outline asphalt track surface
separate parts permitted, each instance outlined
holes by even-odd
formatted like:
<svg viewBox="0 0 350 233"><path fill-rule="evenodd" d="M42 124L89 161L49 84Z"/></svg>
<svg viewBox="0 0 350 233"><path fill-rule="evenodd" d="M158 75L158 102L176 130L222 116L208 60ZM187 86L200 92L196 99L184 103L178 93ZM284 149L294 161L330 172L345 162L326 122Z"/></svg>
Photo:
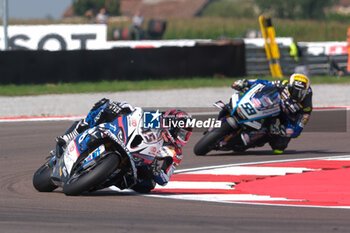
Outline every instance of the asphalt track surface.
<svg viewBox="0 0 350 233"><path fill-rule="evenodd" d="M73 121L44 121L40 122L24 122L0 123L0 142L0 232L154 232L263 232L318 232L350 232L350 209L295 207L218 203L168 199L118 193L106 189L101 191L76 197L65 196L60 189L51 193L39 193L32 187L32 176L36 169L44 162L44 158L54 145L54 138L62 133ZM346 115L347 125L342 132L334 132L331 127L321 132L314 132L311 126L322 122L339 121L339 112L330 113L325 111L314 115L310 124L310 129L303 133L301 137L292 141L284 155L272 155L269 146L252 150L240 155L229 153L215 152L203 157L196 157L192 151L194 144L199 140L201 133L194 133L190 142L184 150L184 158L180 166L181 169L226 164L329 156L350 155L350 132L349 127L350 117Z"/></svg>

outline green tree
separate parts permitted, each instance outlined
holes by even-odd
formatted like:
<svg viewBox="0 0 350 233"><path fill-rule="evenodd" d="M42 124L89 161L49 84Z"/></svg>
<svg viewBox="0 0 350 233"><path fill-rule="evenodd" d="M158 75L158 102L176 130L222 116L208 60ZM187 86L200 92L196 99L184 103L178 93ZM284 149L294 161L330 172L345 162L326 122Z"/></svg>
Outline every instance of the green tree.
<svg viewBox="0 0 350 233"><path fill-rule="evenodd" d="M75 14L80 16L84 16L86 11L91 10L95 11L96 13L100 8L105 8L108 14L114 16L120 15L120 0L74 0L73 3L73 9Z"/></svg>
<svg viewBox="0 0 350 233"><path fill-rule="evenodd" d="M324 18L325 14L325 8L332 6L340 0L255 0L255 2L260 9L264 13L270 13L275 16L279 18L296 19L296 18L309 19L317 19Z"/></svg>
<svg viewBox="0 0 350 233"><path fill-rule="evenodd" d="M298 0L300 4L300 11L304 18L313 19L325 18L325 13L324 9L332 6L338 2L340 1L338 0L310 0L306 1Z"/></svg>

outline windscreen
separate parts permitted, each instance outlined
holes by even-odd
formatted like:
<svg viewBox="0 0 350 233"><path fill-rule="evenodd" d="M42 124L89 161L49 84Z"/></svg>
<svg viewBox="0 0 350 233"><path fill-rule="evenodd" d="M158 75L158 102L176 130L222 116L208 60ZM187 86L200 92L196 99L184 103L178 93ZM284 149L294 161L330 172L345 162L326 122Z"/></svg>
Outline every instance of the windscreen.
<svg viewBox="0 0 350 233"><path fill-rule="evenodd" d="M266 109L276 107L274 106L279 105L280 101L280 96L276 88L274 87L268 86L264 86L261 90L254 95L252 97L252 101L257 109L261 110L262 109Z"/></svg>

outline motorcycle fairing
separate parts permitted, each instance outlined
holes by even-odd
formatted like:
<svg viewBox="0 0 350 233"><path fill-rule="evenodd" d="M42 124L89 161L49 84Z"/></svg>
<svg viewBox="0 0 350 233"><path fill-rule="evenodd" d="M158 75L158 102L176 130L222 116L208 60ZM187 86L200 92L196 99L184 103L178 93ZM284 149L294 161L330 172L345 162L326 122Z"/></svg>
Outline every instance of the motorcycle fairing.
<svg viewBox="0 0 350 233"><path fill-rule="evenodd" d="M93 160L97 158L99 156L104 152L105 152L105 148L104 144L102 144L93 151L85 158L83 166L82 166L83 168L87 165Z"/></svg>
<svg viewBox="0 0 350 233"><path fill-rule="evenodd" d="M252 87L249 91L244 94L242 98L238 99L239 95L234 94L232 97L232 106L233 110L231 113L232 117L236 111L244 120L238 121L238 124L245 124L249 126L257 129L261 127L261 123L258 122L258 120L269 117L278 115L280 112L280 105L279 107L280 99L279 95L276 90L272 90L271 87L266 86L262 84L257 84Z"/></svg>
<svg viewBox="0 0 350 233"><path fill-rule="evenodd" d="M75 141L76 140L74 140L70 142L67 147L63 154L64 162L65 165L67 169L69 174L70 174L73 166L77 159L80 155L82 153L80 153L77 145Z"/></svg>
<svg viewBox="0 0 350 233"><path fill-rule="evenodd" d="M52 175L53 179L56 175L58 179L64 182L68 179L72 169L81 155L89 150L90 142L95 139L101 139L108 138L118 144L125 153L124 153L129 159L133 176L136 183L137 175L137 171L136 166L150 164L156 157L160 148L163 144L163 139L161 139L159 130L143 130L143 112L141 108L136 108L133 112L127 115L121 116L112 122L98 125L83 132L70 142L64 152L62 157L58 161L58 166L56 166ZM104 144L102 144L86 155L82 164L78 169L84 169L85 166L90 166L90 163L105 153L105 148ZM143 139L136 145L131 146L133 141L137 136L138 135Z"/></svg>

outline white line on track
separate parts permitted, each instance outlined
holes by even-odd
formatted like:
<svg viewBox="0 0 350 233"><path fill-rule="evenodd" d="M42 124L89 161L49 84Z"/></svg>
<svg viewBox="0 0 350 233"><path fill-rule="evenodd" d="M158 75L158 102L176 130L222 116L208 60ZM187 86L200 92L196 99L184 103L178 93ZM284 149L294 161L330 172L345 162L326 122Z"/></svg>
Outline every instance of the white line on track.
<svg viewBox="0 0 350 233"><path fill-rule="evenodd" d="M243 194L182 194L174 193L150 194L139 194L133 191L127 190L120 191L118 188L112 186L111 189L115 191L129 193L132 195L137 195L160 198L166 198L182 200L197 201L214 202L230 204L260 205L269 206L294 207L330 208L337 209L350 209L350 206L330 206L308 205L300 205L301 200L293 199L289 199L282 197L272 197L265 195ZM239 169L240 166L249 165L254 165L272 163L318 160L332 160L336 161L341 160L350 160L350 155L343 155L341 156L333 156L310 158L296 159L278 160L258 162L242 163L223 165L203 167L178 170L176 173L187 174L185 173L198 174L198 171L206 170L205 174L209 174L211 169L217 171L223 168L226 169L229 167L232 169ZM176 190L187 189L195 190L210 187L211 189L234 190L234 188L228 188L235 183L221 182L199 182L177 181L172 181L166 186L162 187L158 185L156 188L157 190L176 189ZM259 203L259 201L286 201L290 204L272 203ZM248 169L252 168L257 169L272 169L275 167L246 167L243 169ZM292 173L301 171L294 170L296 171L291 171ZM297 202L300 204L293 204L293 202ZM297 168L301 170L306 168ZM305 169L309 171L313 169Z"/></svg>
<svg viewBox="0 0 350 233"><path fill-rule="evenodd" d="M63 121L70 120L72 121L81 119L85 117L85 115L76 115L72 116L34 116L14 117L0 117L0 123L13 122L20 122L51 121ZM345 110L349 111L350 110L350 106L333 106L331 107L326 107L314 108L314 111L324 111ZM188 112L194 116L207 115L212 115L210 114L216 115L217 113L218 112L214 112L210 111L212 112Z"/></svg>
<svg viewBox="0 0 350 233"><path fill-rule="evenodd" d="M276 163L291 162L298 161L317 160L350 160L350 155L344 155L340 156L328 156L324 157L306 158L291 159L281 160L273 160L269 161L253 162L242 163L232 164L221 165L202 167L185 169L181 169L174 172L176 173L183 173L197 171L213 169L223 168L235 166L254 165L270 163Z"/></svg>

